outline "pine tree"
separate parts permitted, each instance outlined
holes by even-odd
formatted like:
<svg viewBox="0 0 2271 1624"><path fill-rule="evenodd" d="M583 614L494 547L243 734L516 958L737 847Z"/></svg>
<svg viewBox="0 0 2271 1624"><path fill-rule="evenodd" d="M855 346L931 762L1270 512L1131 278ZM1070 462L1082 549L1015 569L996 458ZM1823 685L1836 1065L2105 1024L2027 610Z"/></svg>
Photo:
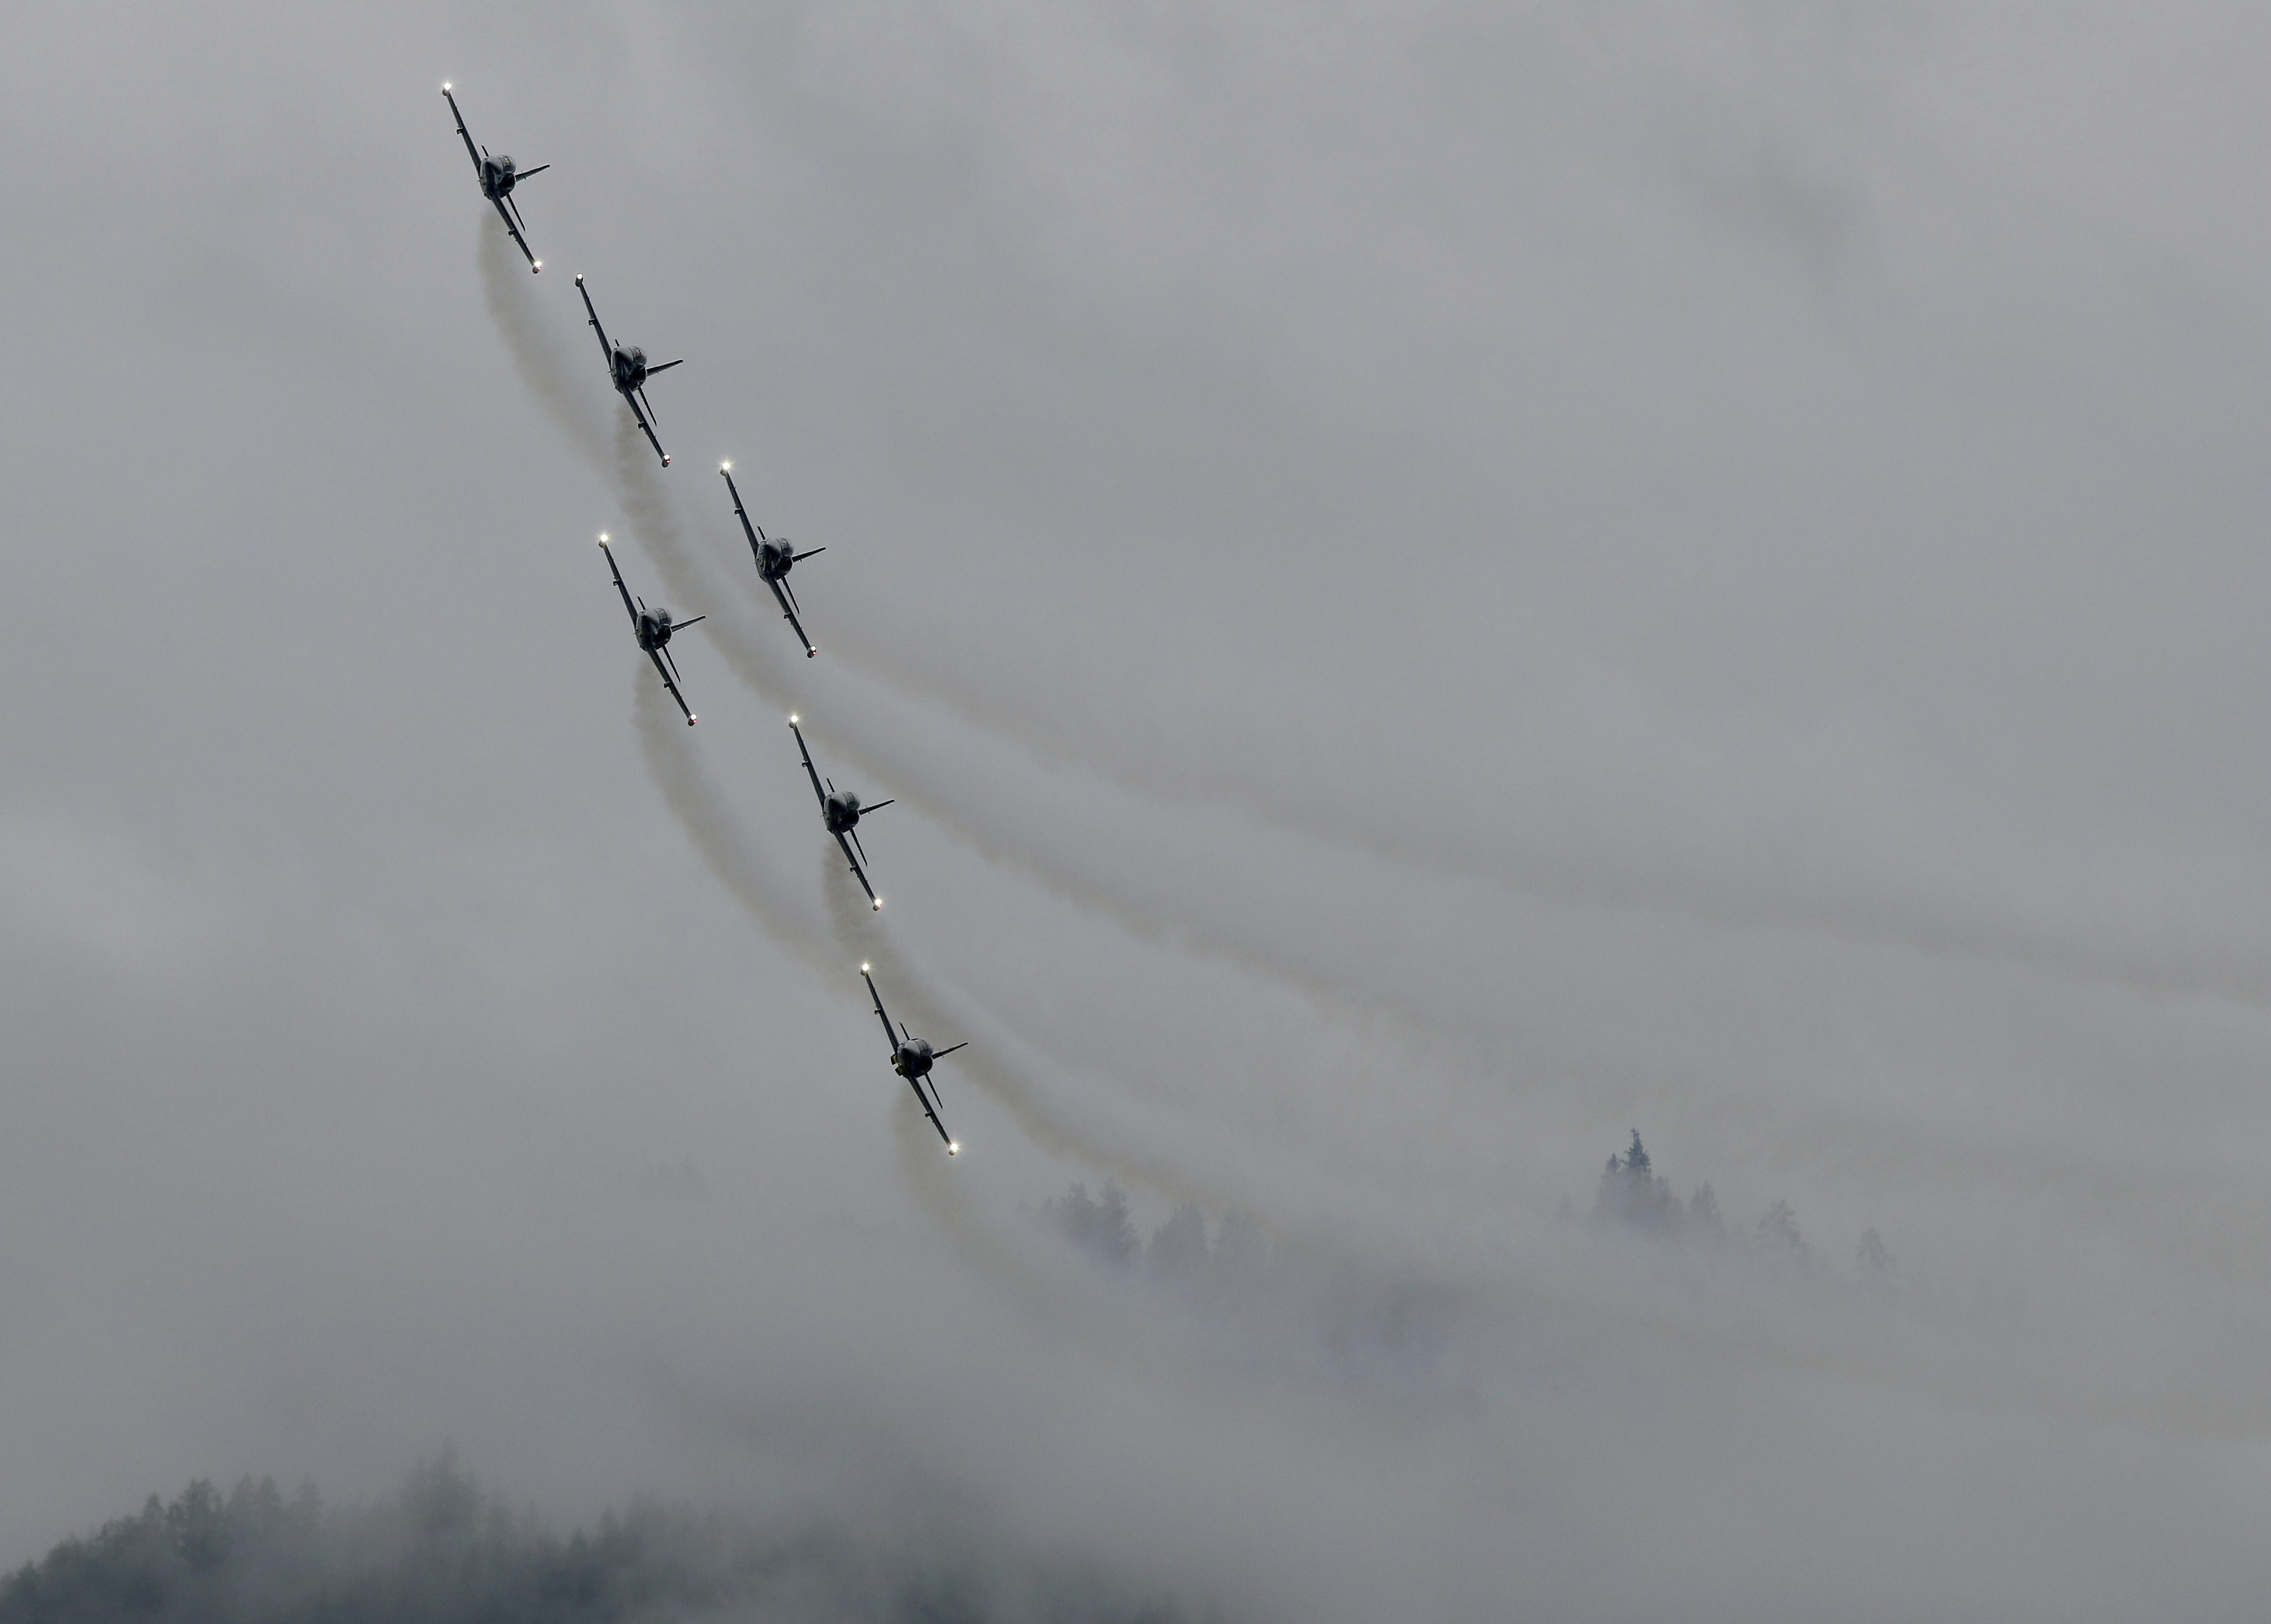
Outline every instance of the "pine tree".
<svg viewBox="0 0 2271 1624"><path fill-rule="evenodd" d="M1791 1207L1787 1201L1777 1199L1755 1226L1760 1241L1769 1252L1802 1260L1810 1256L1810 1249L1803 1239Z"/></svg>

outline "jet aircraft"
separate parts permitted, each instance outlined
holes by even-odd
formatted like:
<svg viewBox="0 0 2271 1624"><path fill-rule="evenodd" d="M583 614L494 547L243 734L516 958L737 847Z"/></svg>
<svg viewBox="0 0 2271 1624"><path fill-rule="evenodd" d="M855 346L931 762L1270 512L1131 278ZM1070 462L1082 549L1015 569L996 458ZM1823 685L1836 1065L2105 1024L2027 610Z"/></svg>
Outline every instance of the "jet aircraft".
<svg viewBox="0 0 2271 1624"><path fill-rule="evenodd" d="M636 605L614 560L607 536L601 534L599 543L607 556L613 577L632 623L638 646L651 657L667 689L684 712L689 727L697 721L679 689L674 659L668 653L667 645L672 635L707 617L703 615L674 623L668 608L659 606L650 610L641 597Z"/></svg>
<svg viewBox="0 0 2271 1624"><path fill-rule="evenodd" d="M609 367L612 383L630 409L666 467L671 458L662 449L651 424L652 406L646 404L644 391L647 379L661 371L683 363L681 360L650 366L643 348L611 344L596 314L581 274L574 279L588 311L589 324L596 332Z"/></svg>
<svg viewBox="0 0 2271 1624"><path fill-rule="evenodd" d="M525 226L510 197L517 184L550 167L547 163L525 170L517 170L513 158L503 154L491 156L484 145L477 150L454 101L450 85L444 83L442 89L456 120L458 130L472 160L484 197L495 206L507 229L529 262L532 272L540 272L540 261L534 257L523 235Z"/></svg>
<svg viewBox="0 0 2271 1624"><path fill-rule="evenodd" d="M790 723L822 810L826 828L835 838L875 910L883 905L873 890L862 867L866 855L855 831L861 816L893 803L890 800L863 806L856 793L849 790L838 791L829 779L825 790L803 739L798 718L791 716Z"/></svg>
<svg viewBox="0 0 2271 1624"><path fill-rule="evenodd" d="M928 1041L913 1039L902 1023L896 1030L882 1006L867 965L861 965L861 972L870 992L876 1014L892 1047L891 1069L909 1082L925 1114L941 1136L949 1155L958 1154L958 1144L948 1135L940 1119L936 1082L933 1079L927 1095L923 1082L935 1062L967 1046L966 1041L934 1053Z"/></svg>
<svg viewBox="0 0 2271 1624"><path fill-rule="evenodd" d="M754 526L746 513L730 473L730 463L722 463L721 473L728 485L736 514L748 537L760 577L769 585L809 659L817 652L798 620L799 607L786 578L793 564L826 549L823 546L800 553L793 552L788 540L766 538L761 527Z"/></svg>

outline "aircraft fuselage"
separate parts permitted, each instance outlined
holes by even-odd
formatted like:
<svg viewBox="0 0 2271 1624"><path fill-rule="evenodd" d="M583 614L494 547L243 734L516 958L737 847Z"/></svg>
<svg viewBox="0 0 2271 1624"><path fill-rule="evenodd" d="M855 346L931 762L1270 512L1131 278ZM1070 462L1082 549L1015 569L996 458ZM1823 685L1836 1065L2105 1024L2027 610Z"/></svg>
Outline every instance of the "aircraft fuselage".
<svg viewBox="0 0 2271 1624"><path fill-rule="evenodd" d="M901 1076L911 1080L924 1077L931 1069L934 1060L932 1047L927 1040L914 1039L901 1044L895 1052L893 1062L894 1069Z"/></svg>
<svg viewBox="0 0 2271 1624"><path fill-rule="evenodd" d="M823 801L823 816L827 829L832 834L840 835L847 833L857 825L862 808L857 795L846 791L838 791L825 796Z"/></svg>
<svg viewBox="0 0 2271 1624"><path fill-rule="evenodd" d="M794 562L794 555L789 543L765 539L760 541L758 547L757 566L762 578L769 582L778 581L787 576Z"/></svg>
<svg viewBox="0 0 2271 1624"><path fill-rule="evenodd" d="M616 388L626 394L642 388L648 376L649 366L645 352L639 346L625 346L618 345L613 347L611 360Z"/></svg>
<svg viewBox="0 0 2271 1624"><path fill-rule="evenodd" d="M494 202L509 196L514 189L517 177L515 161L510 156L501 155L485 155L480 161L480 182L485 197Z"/></svg>

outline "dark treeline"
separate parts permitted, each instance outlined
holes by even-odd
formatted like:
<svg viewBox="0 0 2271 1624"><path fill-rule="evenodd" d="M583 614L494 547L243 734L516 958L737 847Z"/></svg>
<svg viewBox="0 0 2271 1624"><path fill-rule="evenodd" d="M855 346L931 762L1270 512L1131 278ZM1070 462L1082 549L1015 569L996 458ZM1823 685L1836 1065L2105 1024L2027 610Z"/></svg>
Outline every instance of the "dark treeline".
<svg viewBox="0 0 2271 1624"><path fill-rule="evenodd" d="M1241 1304L1305 1271L1292 1258L1272 1248L1255 1222L1234 1211L1220 1219L1210 1243L1207 1221L1195 1205L1185 1203L1145 1239L1139 1233L1124 1194L1108 1182L1095 1197L1077 1182L1039 1209L1041 1222L1089 1256L1119 1271ZM1701 1183L1684 1201L1655 1165L1636 1129L1625 1151L1608 1157L1585 1228L1597 1234L1636 1237L1744 1256L1781 1270L1813 1274L1821 1262L1806 1239L1790 1203L1776 1199L1748 1226L1730 1226L1710 1183ZM1864 1233L1854 1255L1852 1277L1864 1285L1889 1288L1902 1280L1893 1255L1875 1229ZM1565 1196L1558 1215L1565 1224L1575 1225L1577 1211Z"/></svg>
<svg viewBox="0 0 2271 1624"><path fill-rule="evenodd" d="M1029 1619L1059 1624L1179 1624L1188 1616L1170 1602L1134 1597L1081 1564L1000 1563L987 1568L970 1557L926 1560L839 1532L770 1533L730 1517L645 1501L563 1538L506 1509L446 1456L421 1464L397 1493L374 1505L328 1508L310 1485L287 1497L272 1479L243 1480L227 1494L199 1480L168 1504L152 1495L141 1513L65 1541L0 1583L0 1624L634 1624L728 1620L960 1624Z"/></svg>
<svg viewBox="0 0 2271 1624"><path fill-rule="evenodd" d="M1039 1207L1038 1220L1094 1263L1132 1281L1145 1282L1201 1312L1202 1322L1234 1337L1241 1361L1397 1389L1440 1387L1447 1374L1445 1356L1473 1307L1466 1292L1414 1275L1358 1268L1329 1250L1274 1243L1254 1219L1234 1210L1222 1217L1212 1231L1195 1203L1181 1203L1145 1239L1139 1234L1123 1193L1108 1182L1096 1196L1079 1182Z"/></svg>
<svg viewBox="0 0 2271 1624"><path fill-rule="evenodd" d="M1640 1233L1661 1240L1681 1240L1716 1247L1739 1241L1767 1260L1795 1266L1809 1266L1816 1260L1789 1202L1776 1199L1746 1232L1731 1232L1710 1183L1701 1184L1683 1203L1666 1178L1657 1172L1637 1129L1633 1129L1626 1151L1610 1156L1597 1188L1590 1221L1599 1228ZM1889 1285L1899 1274L1889 1249L1873 1228L1862 1236L1854 1256L1854 1273L1865 1283Z"/></svg>

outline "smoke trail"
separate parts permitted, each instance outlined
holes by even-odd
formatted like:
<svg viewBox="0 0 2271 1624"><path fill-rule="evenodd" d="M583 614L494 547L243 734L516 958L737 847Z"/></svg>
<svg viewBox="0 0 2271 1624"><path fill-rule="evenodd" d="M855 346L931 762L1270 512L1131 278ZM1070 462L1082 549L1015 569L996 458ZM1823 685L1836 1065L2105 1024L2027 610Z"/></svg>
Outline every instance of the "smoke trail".
<svg viewBox="0 0 2271 1624"><path fill-rule="evenodd" d="M563 348L536 304L532 278L497 221L485 213L479 223L476 257L488 310L523 384L580 457L595 468L605 467L606 433L586 378L580 384L571 377Z"/></svg>
<svg viewBox="0 0 2271 1624"><path fill-rule="evenodd" d="M659 681L644 668L635 672L634 709L641 751L649 772L694 849L767 936L794 959L830 980L840 968L821 945L818 926L746 837L733 812L704 767L699 744L686 727Z"/></svg>
<svg viewBox="0 0 2271 1624"><path fill-rule="evenodd" d="M1048 1105L1048 1085L1001 1041L1006 1032L985 1039L971 1033L972 1046L951 1062L957 1077L981 1088L1000 1105L1037 1147L1106 1176L1120 1176L1174 1200L1200 1199L1220 1203L1225 1191L1201 1191L1172 1158L1147 1146L1104 1143L1108 1130L1071 1124ZM941 1045L963 1039L966 1014L959 1013L935 978L899 950L880 914L845 880L831 853L823 858L822 884L835 938L849 965L869 964L892 1017Z"/></svg>
<svg viewBox="0 0 2271 1624"><path fill-rule="evenodd" d="M733 604L718 590L696 551L689 545L659 467L629 408L617 408L611 458L605 470L609 486L633 533L668 589L682 603L712 617L717 628L711 633L712 641L736 640L747 635L733 626Z"/></svg>
<svg viewBox="0 0 2271 1624"><path fill-rule="evenodd" d="M1657 883L1574 879L1517 860L1456 854L1347 816L1287 805L1259 786L1217 771L1203 778L1094 749L1031 710L1013 711L931 667L912 668L899 652L846 621L831 637L854 667L897 691L942 705L972 726L1015 742L1044 765L1083 770L1131 795L1183 808L1228 811L1258 823L1464 883L1485 882L1541 901L1669 913L1729 929L1791 929L1946 957L2010 964L2051 978L2157 997L2208 996L2260 1007L2271 1004L2271 972L2260 966L2155 967L2111 962L2102 953L1969 929L1910 925L1847 907L1755 905ZM530 279L495 221L478 220L476 259L490 317L525 386L579 456L606 477L672 592L701 613L721 608L682 536L633 421L619 409L612 449L593 387L578 383L561 337L540 316ZM988 860L1014 868L1083 910L1102 914L1150 940L1172 942L1292 985L1329 1005L1359 996L1379 1016L1409 1019L1412 1011L1306 967L1285 963L1282 953L1176 920L1139 899L1107 892L1062 865L1009 850L984 835L981 819L934 781L903 792ZM784 703L788 684L780 662L743 627L718 638L738 677L775 703ZM874 753L856 749L853 763L870 776L894 777Z"/></svg>
<svg viewBox="0 0 2271 1624"><path fill-rule="evenodd" d="M1766 1151L1766 1163L2000 1191L2021 1197L2052 1196L2097 1221L2141 1228L2137 1238L2172 1256L2211 1260L2229 1278L2257 1278L2270 1225L2260 1192L2241 1183L2209 1190L2198 1173L2161 1179L2096 1164L2065 1163L2030 1145L1977 1151L1866 1120L1835 1121L1815 1107L1800 1121L1761 1105L1696 1099L1688 1078L1618 1090L1655 1121L1696 1123ZM1273 953L1226 943L1200 925L1100 890L1033 846L1015 847L994 834L977 800L948 773L912 774L921 753L911 748L885 763L857 726L830 734L828 747L989 860L1141 938L1228 964L1262 981L1294 988L1338 1021L1366 1017L1433 1070L1460 1071L1459 1047L1426 1014L1284 962ZM1257 1204L1251 1188L1195 1173L1188 1145L1173 1155L1096 1124L1076 1128L1036 1073L993 1051L958 1064L1002 1102L1030 1138L1055 1155L1174 1199L1195 1199L1216 1209ZM673 593L713 613L711 642L749 688L784 709L790 704L787 661L775 658L770 622L751 629L710 590L644 439L626 413L619 423L614 473L636 533ZM942 1032L951 1024L948 1003L904 957L824 846L823 890L844 958L823 964L807 938L782 935L805 962L837 979L863 958L894 966L885 985L905 984L906 1018ZM746 842L736 850L732 813L716 799L681 812L705 857L769 932L798 910L784 891L763 897ZM1419 1127L1423 1114L1466 1142L1486 1125L1473 1098L1425 1113L1407 1068L1402 1125ZM663 764L687 765L692 741L665 710L659 683L646 682L641 693L662 726L645 743ZM1381 1142L1354 1147L1328 1137L1351 1167L1381 1167ZM1474 1169L1497 1201L1494 1165L1485 1154ZM1128 1058L1111 1055L1106 1065L1124 1075Z"/></svg>
<svg viewBox="0 0 2271 1624"><path fill-rule="evenodd" d="M1992 1352L1947 1370L1942 1351L1916 1352L1859 1343L1825 1344L1804 1325L1737 1330L1715 1313L1704 1320L1604 1296L1515 1255L1490 1261L1471 1254L1465 1264L1429 1273L1510 1311L1524 1307L1576 1312L1605 1329L1624 1329L1710 1356L1837 1379L1984 1413L2023 1412L2192 1435L2212 1432L2262 1434L2271 1423L2262 1398L2224 1380L2141 1387L2041 1367L2024 1348ZM934 1038L961 1035L953 999L898 947L824 846L821 875L837 950L831 954L805 909L747 837L658 681L635 671L635 709L642 755L666 803L699 853L772 941L845 993L852 964L871 962L900 1017ZM1214 1208L1267 1206L1270 1230L1299 1252L1373 1272L1389 1252L1408 1251L1411 1213L1382 1210L1367 1224L1299 1217L1252 1188L1193 1177L1171 1157L1117 1143L1117 1136L1070 1124L1014 1054L984 1044L955 1058L959 1077L986 1090L1039 1147L1106 1176ZM1179 1374L1130 1340L1143 1323L1095 1292L1077 1290L1077 1271L1052 1269L990 1226L956 1181L970 1170L948 1161L912 1099L900 1098L890 1118L904 1184L961 1255L1046 1319L1156 1380ZM2092 1193L2126 1207L2132 1200L2102 1188Z"/></svg>
<svg viewBox="0 0 2271 1624"><path fill-rule="evenodd" d="M666 588L690 610L712 614L711 639L742 682L778 706L792 704L792 670L773 646L769 601L762 629L749 626L729 595L716 591L679 521L661 474L628 411L617 410L614 443L608 446L593 382L577 383L561 335L541 319L527 278L502 234L483 219L476 253L489 311L523 383L572 447L603 474ZM1039 840L1018 844L994 833L995 817L949 771L924 771L919 749L878 750L861 727L847 727L830 742L855 768L892 788L966 846L1091 916L1105 918L1138 938L1198 955L1301 994L1335 1020L1359 1015L1437 1064L1451 1061L1443 1022L1344 979L1290 960L1282 950L1256 937L1240 939L1150 901L1101 884L1081 864L1058 857ZM795 903L731 836L732 816L698 768L695 744L662 709L659 685L642 682L640 707L666 724L657 737L641 722L650 767L699 851L766 932L803 962L840 974L815 957L814 936L794 928ZM1845 1144L1847 1165L1875 1163L1914 1173L1931 1164L1962 1180L2042 1188L2073 1184L2085 1209L2131 1211L2165 1198L2170 1181L2131 1180L2099 1168L2053 1170L2034 1157L2023 1170L2009 1158L1967 1156L1913 1140L1889 1146L1865 1127L1819 1125L1798 1135L1814 1156L1829 1151L1822 1135ZM2263 1229L2256 1192L2231 1190L2204 1217L2153 1223L2152 1233L2177 1231L2251 1276ZM1057 1142L1075 1159L1165 1192L1186 1184L1148 1156L1139 1168L1086 1141L1075 1151L1063 1129L1037 1119L1029 1125L1039 1143ZM1026 728L1012 732L1050 761L1081 760L1136 793L1170 793L1185 804L1210 804L1186 785L1154 784L1052 745ZM1219 801L1280 827L1318 832L1235 793ZM2163 991L2200 990L2178 983L2114 977L2125 986ZM1671 1108L1693 1096L1669 1084L1646 1091ZM963 715L997 734L1000 726L948 696ZM1756 911L1720 922L1788 923ZM1568 887L1538 886L1536 895L1578 896ZM1017 1097L1029 1116L1039 1106L1030 1089ZM1391 843L1382 854L1396 858L1408 843Z"/></svg>
<svg viewBox="0 0 2271 1624"><path fill-rule="evenodd" d="M1482 883L1538 902L1662 913L1731 930L1801 932L1861 945L1894 947L1931 958L2013 965L2051 980L2118 989L2151 998L2203 996L2253 1007L2271 1007L2271 965L2221 963L2212 948L2201 962L2152 964L2122 950L2067 944L2006 929L1905 920L1870 905L1788 899L1753 902L1693 884L1595 874L1581 877L1514 854L1455 851L1355 813L1325 808L1312 793L1287 797L1231 767L1194 773L1187 762L1143 758L1136 743L1115 734L1110 752L1094 748L1103 731L1064 726L1044 714L1041 689L983 697L973 682L955 681L949 667L912 663L904 647L853 617L832 628L830 646L842 662L902 695L937 705L972 727L1014 743L1039 762L1056 770L1088 773L1133 796L1193 811L1227 812L1256 824L1464 885Z"/></svg>

